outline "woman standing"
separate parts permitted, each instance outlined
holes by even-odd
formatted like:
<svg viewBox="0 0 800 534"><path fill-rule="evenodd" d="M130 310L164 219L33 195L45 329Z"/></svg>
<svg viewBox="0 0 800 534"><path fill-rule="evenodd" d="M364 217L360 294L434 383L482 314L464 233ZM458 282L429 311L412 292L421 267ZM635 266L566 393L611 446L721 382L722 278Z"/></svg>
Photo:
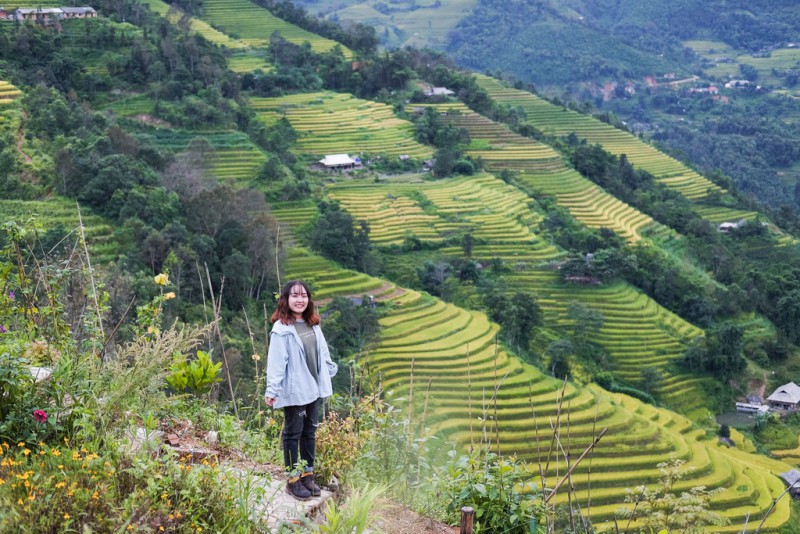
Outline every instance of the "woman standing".
<svg viewBox="0 0 800 534"><path fill-rule="evenodd" d="M337 366L331 359L328 347L319 325L320 319L315 309L310 290L305 282L294 280L287 283L282 289L276 309L271 318L274 324L270 337L267 367L267 388L264 401L271 407L284 408L285 420L282 438L285 464L290 473L286 491L298 499L303 500L320 495L320 489L314 478L315 436L322 399L332 394L331 377L337 373Z"/></svg>

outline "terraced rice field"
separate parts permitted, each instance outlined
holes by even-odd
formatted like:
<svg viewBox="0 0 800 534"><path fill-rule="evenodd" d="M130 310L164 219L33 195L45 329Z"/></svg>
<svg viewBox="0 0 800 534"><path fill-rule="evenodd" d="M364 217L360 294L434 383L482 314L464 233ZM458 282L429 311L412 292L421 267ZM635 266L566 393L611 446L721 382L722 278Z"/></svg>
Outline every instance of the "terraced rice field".
<svg viewBox="0 0 800 534"><path fill-rule="evenodd" d="M194 17L188 17L190 31L201 35L209 41L233 50L251 47L248 43L231 37L227 34L220 31L211 26L208 22ZM185 14L181 9L160 0L147 0L151 10L165 18L175 25Z"/></svg>
<svg viewBox="0 0 800 534"><path fill-rule="evenodd" d="M15 220L22 225L32 219L46 231L59 227L69 234L68 242L75 243L80 236L80 228L77 207L73 201L61 198L55 198L45 201L0 200L0 222ZM118 243L114 236L115 230L108 221L98 215L93 215L82 208L82 216L84 231L93 263L104 263L116 259Z"/></svg>
<svg viewBox="0 0 800 534"><path fill-rule="evenodd" d="M615 365L615 373L630 383L640 383L642 368L647 367L658 369L665 379L657 393L673 408L689 412L704 405L699 389L702 381L671 371L671 364L682 356L690 339L704 335L702 331L668 311L630 285L620 283L608 286L587 286L563 283L556 271L547 269L547 263L562 256L563 252L545 242L530 230L542 217L528 208L528 197L516 188L487 175L415 184L379 184L354 181L336 183L328 187L328 195L359 220L367 220L370 224L372 240L377 244L400 244L409 233L426 242L440 242L449 236L460 235L468 231L483 244L473 250L473 257L484 262L498 257L516 270L508 276L511 286L526 289L537 295L548 325L561 330L572 328L566 312L571 302L580 302L601 312L605 320L604 328L592 339L607 350ZM463 255L459 247L449 247L443 251L458 256ZM423 200L428 206L427 211L420 205Z"/></svg>
<svg viewBox="0 0 800 534"><path fill-rule="evenodd" d="M522 108L527 113L527 123L547 134L558 136L564 136L574 132L581 138L593 144L600 144L606 150L617 155L625 154L631 163L651 173L662 183L691 199L699 199L705 197L709 191L723 191L720 187L679 162L663 153L629 133L586 115L554 105L539 97L528 92L504 87L498 80L489 77L477 75L478 82L496 102Z"/></svg>
<svg viewBox="0 0 800 534"><path fill-rule="evenodd" d="M13 104L18 98L22 96L22 92L10 83L5 81L0 80L0 126L4 126L3 123L8 122L9 118L6 113L11 109Z"/></svg>
<svg viewBox="0 0 800 534"><path fill-rule="evenodd" d="M701 217L715 224L719 224L725 222L731 222L736 223L743 220L749 222L754 221L758 218L758 213L753 211L739 210L725 207L700 205L694 209ZM798 241L790 235L785 233L773 224L767 222L766 224L778 245L787 246L797 244Z"/></svg>
<svg viewBox="0 0 800 534"><path fill-rule="evenodd" d="M512 132L505 126L492 121L470 110L460 103L435 105L443 114L442 120L468 131L473 145L482 147L467 150L470 155L481 158L488 169L495 171L506 169L520 171L520 180L532 189L555 197L577 220L590 227L597 228L609 228L632 242L640 241L643 228L665 233L669 230L657 223L653 219L613 196L566 165L561 156L550 147Z"/></svg>
<svg viewBox="0 0 800 534"><path fill-rule="evenodd" d="M538 462L546 463L536 450L547 450L557 415L560 384L494 345L498 327L480 313L467 311L414 291L388 287L377 279L370 285L383 287L387 311L382 315L380 340L367 357L371 374L400 409L410 397L414 405L412 423L454 442L463 450L484 439L505 453L514 453L534 463L532 477L538 480ZM613 516L625 500L626 488L655 483L658 477L656 464L670 457L680 458L695 469L676 489L686 489L699 485L726 490L712 500L712 507L732 522L716 532L740 532L746 522L763 517L775 497L783 491L783 484L775 475L790 468L787 464L735 449L724 448L683 417L622 395L609 394L594 386L579 388L566 384L560 430L563 445L574 459L603 427L610 429L593 454L591 466L585 461L572 473L576 496L585 508L591 481L591 518L595 526L612 528ZM360 275L336 268L330 263L299 249L288 257L282 277L310 279L321 294L359 294L349 289ZM775 532L790 519L790 501L780 500L761 532ZM554 455L549 464L546 484L551 487L568 468L563 455ZM564 504L568 498L565 491L556 496L556 504ZM362 292L367 282L356 282ZM426 419L422 420L423 406L427 406ZM497 403L490 400L496 392Z"/></svg>
<svg viewBox="0 0 800 534"><path fill-rule="evenodd" d="M446 48L448 34L455 26L476 4L476 0L453 0L433 1L421 3L411 0L392 2L391 7L399 10L391 13L381 13L375 9L376 2L372 0L364 0L356 2L338 2L334 4L329 2L307 3L307 10L324 9L326 18L334 16L343 21L359 22L375 28L377 35L382 36L382 45L389 49L411 46L417 48L431 48L441 50Z"/></svg>
<svg viewBox="0 0 800 534"><path fill-rule="evenodd" d="M313 50L317 52L326 52L337 46L341 48L346 57L352 57L352 52L339 43L312 33L276 17L267 10L247 0L204 0L204 12L201 18L213 28L235 40L239 41L248 46L263 48L268 47L271 35L277 31L285 40L298 45L308 42Z"/></svg>
<svg viewBox="0 0 800 534"><path fill-rule="evenodd" d="M538 238L530 229L531 225L538 223L542 216L527 208L528 197L517 189L489 175L485 174L432 183L426 182L403 184L379 184L354 181L342 182L328 186L328 196L337 201L358 220L367 220L371 226L370 238L377 244L385 245L400 244L410 235L425 241L440 242L448 238L469 233L476 239L534 254L538 261L546 261L562 256L562 252ZM419 202L424 200L429 207L426 211Z"/></svg>
<svg viewBox="0 0 800 534"><path fill-rule="evenodd" d="M244 133L237 131L216 131L200 132L155 128L145 134L139 134L141 138L146 138L161 148L177 153L186 150L192 142L196 142L201 139L207 141L210 148L204 159L206 168L210 175L224 181L246 181L254 178L266 160L266 156Z"/></svg>
<svg viewBox="0 0 800 534"><path fill-rule="evenodd" d="M347 153L353 155L363 154L407 155L419 158L429 158L432 154L432 149L414 140L414 129L411 123L395 116L391 107L384 104L359 99L351 95L330 92L300 94L274 98L252 98L250 102L262 120L269 124L285 116L299 135L295 151L320 156L331 154Z"/></svg>

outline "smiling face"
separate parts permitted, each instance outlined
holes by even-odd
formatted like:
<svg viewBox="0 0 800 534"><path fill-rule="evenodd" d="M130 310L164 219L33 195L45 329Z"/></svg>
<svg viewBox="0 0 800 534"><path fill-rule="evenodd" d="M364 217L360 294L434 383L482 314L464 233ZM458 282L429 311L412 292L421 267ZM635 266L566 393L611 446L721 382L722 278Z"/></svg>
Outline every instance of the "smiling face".
<svg viewBox="0 0 800 534"><path fill-rule="evenodd" d="M291 289L288 298L288 304L290 310L296 319L302 319L303 313L307 309L309 297L305 289L302 285L296 284Z"/></svg>

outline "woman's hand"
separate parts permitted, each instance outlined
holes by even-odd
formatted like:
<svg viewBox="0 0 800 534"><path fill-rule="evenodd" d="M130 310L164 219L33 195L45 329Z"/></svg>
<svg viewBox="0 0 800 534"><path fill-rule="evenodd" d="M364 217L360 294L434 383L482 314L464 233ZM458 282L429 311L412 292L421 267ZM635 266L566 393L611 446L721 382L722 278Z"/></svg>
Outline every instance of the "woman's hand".
<svg viewBox="0 0 800 534"><path fill-rule="evenodd" d="M276 398L270 397L266 397L265 400L266 404L270 407L273 407L276 401Z"/></svg>

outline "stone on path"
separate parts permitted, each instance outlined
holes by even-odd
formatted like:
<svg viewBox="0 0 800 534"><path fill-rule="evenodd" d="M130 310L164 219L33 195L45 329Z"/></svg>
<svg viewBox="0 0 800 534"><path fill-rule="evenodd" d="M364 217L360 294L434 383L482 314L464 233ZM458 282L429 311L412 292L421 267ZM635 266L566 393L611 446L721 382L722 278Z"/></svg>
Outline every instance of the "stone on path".
<svg viewBox="0 0 800 534"><path fill-rule="evenodd" d="M254 487L259 486L264 488L264 496L257 502L252 502L256 512L270 529L277 529L281 524L294 525L306 524L320 518L326 507L328 502L333 499L334 493L323 488L319 497L313 497L305 501L299 501L286 492L286 479L267 476L260 473L249 473L239 468L233 468L241 478L249 476Z"/></svg>

